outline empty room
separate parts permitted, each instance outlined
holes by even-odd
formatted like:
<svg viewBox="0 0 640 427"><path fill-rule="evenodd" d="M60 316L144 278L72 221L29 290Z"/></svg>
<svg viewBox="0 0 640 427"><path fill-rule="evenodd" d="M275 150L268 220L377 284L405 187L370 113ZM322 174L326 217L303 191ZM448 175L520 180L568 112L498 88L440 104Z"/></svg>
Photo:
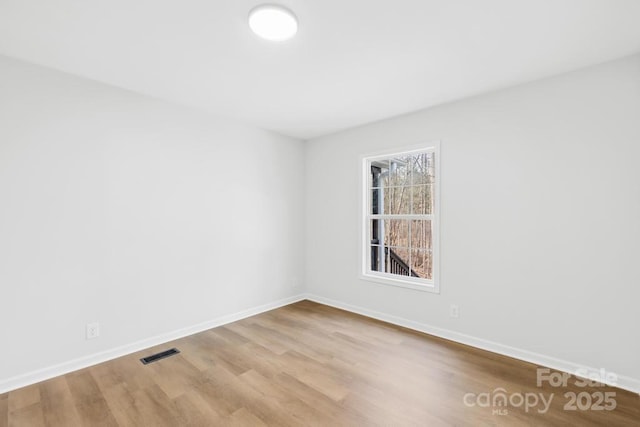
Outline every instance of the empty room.
<svg viewBox="0 0 640 427"><path fill-rule="evenodd" d="M640 0L273 0L0 0L0 426L640 426Z"/></svg>

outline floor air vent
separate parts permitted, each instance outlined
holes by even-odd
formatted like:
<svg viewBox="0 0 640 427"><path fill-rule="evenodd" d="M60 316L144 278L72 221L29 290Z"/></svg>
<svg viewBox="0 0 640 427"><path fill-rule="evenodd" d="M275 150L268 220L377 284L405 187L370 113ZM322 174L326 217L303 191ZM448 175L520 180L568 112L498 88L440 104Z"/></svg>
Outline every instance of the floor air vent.
<svg viewBox="0 0 640 427"><path fill-rule="evenodd" d="M139 360L145 365L170 356L180 353L179 349L173 348L141 359Z"/></svg>

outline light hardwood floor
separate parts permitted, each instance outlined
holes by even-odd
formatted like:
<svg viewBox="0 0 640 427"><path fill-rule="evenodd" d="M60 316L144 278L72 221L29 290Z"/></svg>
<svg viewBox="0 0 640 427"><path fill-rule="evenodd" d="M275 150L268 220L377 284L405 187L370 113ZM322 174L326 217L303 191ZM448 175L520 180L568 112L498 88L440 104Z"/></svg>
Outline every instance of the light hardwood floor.
<svg viewBox="0 0 640 427"><path fill-rule="evenodd" d="M640 395L609 387L584 389L573 385L565 388L537 387L535 365L447 341L308 301L303 301L157 347L0 395L0 426L215 426L220 425L273 426L434 426L445 425L474 426L483 425L640 426ZM490 393L500 386L509 395L520 393L543 393L546 399L553 393L554 397L547 413L541 414L542 403L526 412L523 407L507 406L508 415L493 414L493 407L467 406L463 400L466 393ZM617 405L614 411L564 410L566 392L584 393L614 392ZM144 366L137 359L176 346L182 353Z"/></svg>

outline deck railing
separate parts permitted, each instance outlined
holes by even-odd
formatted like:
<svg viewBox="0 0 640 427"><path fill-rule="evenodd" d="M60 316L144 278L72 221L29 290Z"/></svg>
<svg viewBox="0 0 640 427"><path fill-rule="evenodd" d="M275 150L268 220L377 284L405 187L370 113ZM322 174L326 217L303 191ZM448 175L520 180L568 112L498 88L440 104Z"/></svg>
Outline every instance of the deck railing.
<svg viewBox="0 0 640 427"><path fill-rule="evenodd" d="M406 276L419 277L417 273L397 254L390 248L385 247L385 257L386 271L390 273L395 274Z"/></svg>

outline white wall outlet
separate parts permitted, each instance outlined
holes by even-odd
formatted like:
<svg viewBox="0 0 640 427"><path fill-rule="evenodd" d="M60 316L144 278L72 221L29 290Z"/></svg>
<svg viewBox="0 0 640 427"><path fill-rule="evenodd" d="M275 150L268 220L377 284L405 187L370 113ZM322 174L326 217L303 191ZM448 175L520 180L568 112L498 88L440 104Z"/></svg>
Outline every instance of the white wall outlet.
<svg viewBox="0 0 640 427"><path fill-rule="evenodd" d="M455 318L459 318L459 309L458 305L452 304L451 303L450 310L450 317Z"/></svg>
<svg viewBox="0 0 640 427"><path fill-rule="evenodd" d="M97 338L100 334L100 332L99 323L95 322L94 323L90 323L86 325L86 338L87 340Z"/></svg>

